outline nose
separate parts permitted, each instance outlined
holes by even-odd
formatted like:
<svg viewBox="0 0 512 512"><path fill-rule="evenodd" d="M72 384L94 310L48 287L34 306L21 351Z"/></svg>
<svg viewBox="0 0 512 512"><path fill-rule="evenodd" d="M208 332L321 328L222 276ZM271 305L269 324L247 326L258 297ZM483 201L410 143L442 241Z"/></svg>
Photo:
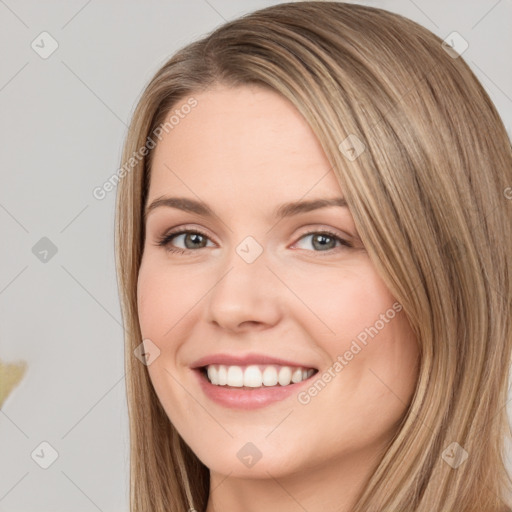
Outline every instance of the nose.
<svg viewBox="0 0 512 512"><path fill-rule="evenodd" d="M276 276L274 271L269 268L267 259L264 251L253 261L244 259L243 252L233 251L219 270L215 283L211 291L207 296L207 320L223 329L238 332L246 330L265 329L277 324L282 316L283 304L285 297L283 285Z"/></svg>

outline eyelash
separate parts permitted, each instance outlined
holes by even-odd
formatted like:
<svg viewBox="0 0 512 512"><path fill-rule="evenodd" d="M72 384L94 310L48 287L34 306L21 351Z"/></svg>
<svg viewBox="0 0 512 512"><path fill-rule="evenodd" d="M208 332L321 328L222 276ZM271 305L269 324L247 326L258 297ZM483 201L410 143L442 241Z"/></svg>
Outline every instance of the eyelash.
<svg viewBox="0 0 512 512"><path fill-rule="evenodd" d="M170 246L170 242L176 237L182 234L197 234L209 239L209 237L204 233L198 230L191 229L189 230L183 230L175 232L172 232L160 238L157 243L156 246L166 247L167 251L174 253L183 254L187 252L194 252L198 249L185 249L173 247ZM328 230L321 230L317 231L312 231L302 234L299 240L308 236L318 234L327 235L332 238L333 238L341 243L342 247L337 248L342 250L354 247L349 242L343 239L333 232ZM326 251L311 251L314 252L320 253L324 252L330 254L337 249L330 249Z"/></svg>

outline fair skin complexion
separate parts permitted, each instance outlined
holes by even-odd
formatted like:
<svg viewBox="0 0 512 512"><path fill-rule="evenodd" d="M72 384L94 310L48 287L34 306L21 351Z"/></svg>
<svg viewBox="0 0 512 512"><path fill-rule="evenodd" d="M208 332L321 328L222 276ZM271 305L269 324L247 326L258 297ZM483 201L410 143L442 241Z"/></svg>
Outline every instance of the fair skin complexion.
<svg viewBox="0 0 512 512"><path fill-rule="evenodd" d="M211 483L207 512L291 512L350 511L391 437L411 398L417 377L417 344L403 311L395 312L396 301L378 275L359 237L348 207L330 206L277 220L272 214L284 202L344 196L331 167L311 129L295 108L277 93L256 87L217 88L194 95L199 104L158 142L154 155L147 204L163 196L182 197L206 202L216 215L212 218L166 206L153 208L147 217L143 256L138 279L138 307L142 334L159 348L161 354L147 367L153 386L170 420L200 460L210 469ZM319 370L317 378L330 369L334 376L307 404L299 402L297 394L256 410L231 409L212 401L204 394L190 365L201 357L221 352L233 354L260 353L309 364ZM374 325L379 332L368 340L340 372L331 370L339 355L343 357L359 334ZM247 263L235 250L248 235L254 238L264 251L253 263ZM243 464L236 454L249 441L261 452L261 459L250 468ZM157 241L173 230L199 230L205 235L179 234L164 247ZM185 254L169 252L169 248L185 249ZM347 248L337 237L353 245ZM336 234L323 237L326 229ZM386 314L388 321L375 323Z"/></svg>

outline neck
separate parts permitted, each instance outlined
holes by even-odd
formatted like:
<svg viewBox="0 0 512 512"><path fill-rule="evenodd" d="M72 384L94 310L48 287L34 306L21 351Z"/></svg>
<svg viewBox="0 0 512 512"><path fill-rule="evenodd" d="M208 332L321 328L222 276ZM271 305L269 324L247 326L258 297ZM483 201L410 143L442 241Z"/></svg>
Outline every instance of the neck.
<svg viewBox="0 0 512 512"><path fill-rule="evenodd" d="M307 468L298 473L282 475L269 471L264 472L268 477L250 478L225 475L210 470L210 492L206 512L263 512L296 512L301 509L310 512L323 512L327 510L335 510L339 512L350 512L379 461L375 457L375 450L370 454L354 454L350 456L345 455L342 459L334 459L320 466Z"/></svg>

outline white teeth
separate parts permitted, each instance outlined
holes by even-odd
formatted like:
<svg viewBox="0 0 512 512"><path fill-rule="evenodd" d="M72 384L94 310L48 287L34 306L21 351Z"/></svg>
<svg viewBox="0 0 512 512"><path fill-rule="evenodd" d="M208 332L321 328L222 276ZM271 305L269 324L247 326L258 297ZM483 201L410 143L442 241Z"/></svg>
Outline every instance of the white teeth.
<svg viewBox="0 0 512 512"><path fill-rule="evenodd" d="M241 367L237 366L229 366L227 370L227 383L229 386L240 387L244 386L244 373Z"/></svg>
<svg viewBox="0 0 512 512"><path fill-rule="evenodd" d="M287 366L282 366L279 372L278 381L281 386L289 385L291 381L292 371L291 373L291 368Z"/></svg>
<svg viewBox="0 0 512 512"><path fill-rule="evenodd" d="M276 368L272 366L267 366L263 372L262 379L262 381L263 385L268 386L275 386L278 382L278 376Z"/></svg>
<svg viewBox="0 0 512 512"><path fill-rule="evenodd" d="M243 373L243 382L244 386L249 387L260 387L262 383L262 377L261 372L257 366L253 365L247 367Z"/></svg>
<svg viewBox="0 0 512 512"><path fill-rule="evenodd" d="M207 374L209 379L211 383L217 385L219 384L218 379L218 374L215 368L211 365L207 367Z"/></svg>
<svg viewBox="0 0 512 512"><path fill-rule="evenodd" d="M302 369L300 368L296 368L292 373L291 377L291 381L294 383L301 382L302 380Z"/></svg>
<svg viewBox="0 0 512 512"><path fill-rule="evenodd" d="M233 365L234 366L220 365L208 365L207 370L208 379L212 384L221 386L242 387L250 387L255 388L265 386L275 386L278 384L282 386L300 382L312 376L316 370L300 367L296 367L272 365L249 365L244 367Z"/></svg>
<svg viewBox="0 0 512 512"><path fill-rule="evenodd" d="M217 372L218 384L219 385L226 385L227 383L227 371L225 366L220 366Z"/></svg>

